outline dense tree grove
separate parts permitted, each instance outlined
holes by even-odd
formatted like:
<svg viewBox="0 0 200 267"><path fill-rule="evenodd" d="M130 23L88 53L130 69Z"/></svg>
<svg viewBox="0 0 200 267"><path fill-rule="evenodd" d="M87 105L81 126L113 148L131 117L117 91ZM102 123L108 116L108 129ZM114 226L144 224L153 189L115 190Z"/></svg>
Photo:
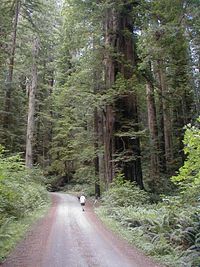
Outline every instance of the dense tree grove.
<svg viewBox="0 0 200 267"><path fill-rule="evenodd" d="M183 144L184 127L188 122L193 122L199 113L199 47L198 43L199 23L198 1L144 1L91 1L78 0L61 2L52 0L40 1L29 0L25 1L3 1L1 9L1 86L0 90L1 96L1 143L11 152L25 152L27 166L31 167L35 164L41 165L49 173L94 183L98 192L100 183L107 187L118 173L123 173L126 180L135 181L142 188L156 192L166 190L170 184L169 178L184 163Z"/></svg>
<svg viewBox="0 0 200 267"><path fill-rule="evenodd" d="M191 132L199 136L199 123L197 119L200 114L200 0L62 0L2 0L0 10L0 142L8 155L21 152L28 169L39 165L47 176L62 178L63 183L87 184L89 193L99 196L110 188L117 177L121 177L123 181L119 187L124 183L137 185L142 192L141 197L148 192L158 199L159 194L173 194L177 189L177 183L182 188L188 188L189 184L196 188L199 183L198 157L199 149L198 139ZM185 147L188 143L188 152Z"/></svg>

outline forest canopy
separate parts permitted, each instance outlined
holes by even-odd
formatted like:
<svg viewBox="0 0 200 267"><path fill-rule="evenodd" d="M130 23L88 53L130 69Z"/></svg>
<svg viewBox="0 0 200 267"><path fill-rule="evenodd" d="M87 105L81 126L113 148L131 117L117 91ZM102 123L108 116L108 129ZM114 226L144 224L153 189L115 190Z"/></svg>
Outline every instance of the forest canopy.
<svg viewBox="0 0 200 267"><path fill-rule="evenodd" d="M170 177L174 175L183 164L186 159L183 142L185 127L188 123L194 124L199 114L199 1L153 1L117 0L94 1L68 0L63 1L47 0L19 0L9 1L3 0L1 5L0 58L0 99L1 103L0 122L0 134L1 144L11 153L23 152L27 168L39 165L47 174L64 177L66 182L72 181L83 182L95 185L95 193L100 195L100 187L107 188L116 175L122 173L125 180L135 182L142 189L155 193L165 192L173 187Z"/></svg>

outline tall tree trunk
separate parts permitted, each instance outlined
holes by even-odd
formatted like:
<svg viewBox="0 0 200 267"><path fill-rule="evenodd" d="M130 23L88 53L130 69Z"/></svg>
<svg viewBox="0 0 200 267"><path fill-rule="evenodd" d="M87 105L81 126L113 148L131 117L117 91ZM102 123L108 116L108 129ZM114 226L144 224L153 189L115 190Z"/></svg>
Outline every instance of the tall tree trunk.
<svg viewBox="0 0 200 267"><path fill-rule="evenodd" d="M95 195L97 198L100 197L100 182L99 165L99 158L98 154L99 144L99 140L98 135L99 137L98 124L98 120L99 122L98 116L98 112L97 107L95 107L94 112L94 144L95 156L94 160L95 178Z"/></svg>
<svg viewBox="0 0 200 267"><path fill-rule="evenodd" d="M124 1L124 5L123 9L120 13L117 18L118 26L118 32L116 46L116 50L118 54L118 61L117 68L118 72L122 74L126 84L126 93L119 96L115 106L117 110L116 118L116 122L115 126L116 130L122 132L122 136L115 138L116 152L123 153L125 158L120 164L127 180L134 181L143 189L142 169L141 164L140 141L137 133L139 129L138 122L138 111L137 94L133 90L134 85L132 81L133 75L136 68L136 56L133 35L133 30L134 26L132 12L133 8L133 4L130 3L130 1ZM127 135L123 137L123 133L130 130L136 132L135 136Z"/></svg>
<svg viewBox="0 0 200 267"><path fill-rule="evenodd" d="M33 49L32 56L33 54L32 73L32 81L29 92L29 103L28 116L27 131L26 150L26 165L28 168L32 168L33 166L33 142L35 123L34 115L35 113L35 99L37 87L38 80L37 61L39 50L38 38L36 37L35 36L33 43Z"/></svg>
<svg viewBox="0 0 200 267"><path fill-rule="evenodd" d="M93 128L94 136L94 150L95 154L94 161L94 172L95 180L95 196L96 198L100 197L100 184L99 167L99 158L98 154L99 144L98 131L99 133L98 126L98 110L96 106L94 109L94 130ZM96 69L94 72L94 94L96 94L97 93L99 88L98 87L98 83L99 79ZM95 47L95 43L94 41L94 45Z"/></svg>
<svg viewBox="0 0 200 267"><path fill-rule="evenodd" d="M158 130L157 123L156 108L154 94L154 89L153 85L151 81L147 80L146 85L147 104L148 116L148 123L150 135L151 152L150 150L151 156L150 154L151 159L150 174L152 178L152 183L151 187L153 190L156 189L157 183L160 175L159 166L160 161L159 158L159 147Z"/></svg>
<svg viewBox="0 0 200 267"><path fill-rule="evenodd" d="M106 178L108 183L112 181L115 173L120 167L128 180L135 181L143 189L142 173L140 153L140 143L137 134L133 139L133 136L121 135L123 136L117 136L117 131L122 132L127 132L127 126L125 121L129 121L128 124L131 124L134 131L138 133L138 123L137 98L136 93L132 91L132 86L128 86L125 94L120 95L113 105L109 105L105 107L104 126L105 166ZM133 5L128 2L130 1L124 1L124 6L120 9L113 7L107 9L105 28L105 44L107 51L105 61L105 74L106 88L108 89L113 86L117 78L117 74L121 73L124 78L124 80L131 81L134 69L136 67L135 58L135 54L133 38L133 20L132 15ZM118 157L118 163L116 167L114 164L114 153L123 154L124 158Z"/></svg>
<svg viewBox="0 0 200 267"><path fill-rule="evenodd" d="M102 110L98 110L98 136L99 152L98 156L99 162L99 177L100 181L103 181L106 186L105 168L105 165L104 154L102 150L103 150L104 143L104 139L103 132L104 134L103 123L103 115Z"/></svg>
<svg viewBox="0 0 200 267"><path fill-rule="evenodd" d="M103 125L104 133L103 131L104 147L104 162L105 170L104 168L105 174L106 185L109 185L112 181L114 177L114 165L113 161L114 147L114 135L113 137L114 131L114 111L112 106L106 106L103 118Z"/></svg>
<svg viewBox="0 0 200 267"><path fill-rule="evenodd" d="M104 62L105 64L105 83L106 89L111 88L114 84L115 80L116 68L116 63L110 51L115 48L116 34L117 29L116 26L116 12L114 8L108 8L106 11L106 15L104 27L105 33L105 41L106 53ZM114 110L111 104L105 107L103 115L103 128L104 150L105 173L106 184L108 184L113 180L114 174L114 165L113 161L114 147Z"/></svg>
<svg viewBox="0 0 200 267"><path fill-rule="evenodd" d="M12 95L12 87L13 77L14 63L16 46L17 32L18 21L20 9L20 4L21 4L20 0L19 0L17 1L16 2L14 16L13 26L12 37L11 47L10 54L8 70L8 74L6 82L5 101L3 122L3 126L5 135L5 145L8 145L9 140L9 136L7 131L9 130L10 125L12 125L11 116L11 111L12 103L11 99Z"/></svg>
<svg viewBox="0 0 200 267"><path fill-rule="evenodd" d="M166 168L168 171L171 161L172 163L173 157L173 150L172 137L171 112L170 114L169 100L167 97L167 89L165 73L164 67L162 65L160 61L158 67L159 76L158 74L159 80L160 92L161 94L162 100L162 108L163 124L164 138L165 156L166 164Z"/></svg>
<svg viewBox="0 0 200 267"><path fill-rule="evenodd" d="M94 148L95 156L94 160L95 184L95 198L99 198L101 193L100 190L100 185L102 177L101 172L105 169L102 169L102 161L100 153L100 148L103 144L102 135L103 128L100 111L98 107L94 107L94 130L93 128L94 136ZM99 93L101 89L102 75L102 69L97 65L94 66L93 80L94 94L95 94ZM97 38L94 34L93 39L93 50L94 53L99 50L97 48L100 44L99 38Z"/></svg>
<svg viewBox="0 0 200 267"><path fill-rule="evenodd" d="M160 150L159 151L160 171L161 173L165 173L166 171L166 166L165 149L165 144L164 131L164 127L163 110L163 104L162 89L159 83L158 91L159 89L158 102L158 127L159 131L158 135L159 139L159 146Z"/></svg>
<svg viewBox="0 0 200 267"><path fill-rule="evenodd" d="M196 85L194 85L195 91L195 100L196 110L198 117L200 114L200 78L198 78L197 81ZM198 53L198 67L197 65L198 73L198 77L200 77L200 50Z"/></svg>

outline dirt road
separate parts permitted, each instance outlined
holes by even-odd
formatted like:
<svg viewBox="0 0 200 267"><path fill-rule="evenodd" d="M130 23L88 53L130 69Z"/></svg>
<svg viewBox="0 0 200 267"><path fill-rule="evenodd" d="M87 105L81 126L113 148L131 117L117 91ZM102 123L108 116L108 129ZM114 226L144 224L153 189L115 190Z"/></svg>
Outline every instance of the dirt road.
<svg viewBox="0 0 200 267"><path fill-rule="evenodd" d="M47 216L36 223L28 233L24 240L17 246L15 250L2 265L4 267L155 267L159 267L136 249L130 247L126 242L121 240L116 236L104 227L94 213L91 206L86 206L85 212L83 212L78 202L76 197L69 195L58 193L52 193L53 204Z"/></svg>

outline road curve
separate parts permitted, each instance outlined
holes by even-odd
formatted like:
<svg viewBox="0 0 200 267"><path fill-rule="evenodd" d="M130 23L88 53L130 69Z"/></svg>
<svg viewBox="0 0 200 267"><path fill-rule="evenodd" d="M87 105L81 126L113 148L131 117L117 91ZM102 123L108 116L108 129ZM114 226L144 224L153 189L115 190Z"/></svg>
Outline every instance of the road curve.
<svg viewBox="0 0 200 267"><path fill-rule="evenodd" d="M75 196L59 193L52 193L53 204L47 216L37 222L28 233L26 236L2 265L2 267L160 267L136 249L132 248L128 243L122 240L107 229L103 225L96 216L93 211L91 206L87 205L85 212L83 212Z"/></svg>

